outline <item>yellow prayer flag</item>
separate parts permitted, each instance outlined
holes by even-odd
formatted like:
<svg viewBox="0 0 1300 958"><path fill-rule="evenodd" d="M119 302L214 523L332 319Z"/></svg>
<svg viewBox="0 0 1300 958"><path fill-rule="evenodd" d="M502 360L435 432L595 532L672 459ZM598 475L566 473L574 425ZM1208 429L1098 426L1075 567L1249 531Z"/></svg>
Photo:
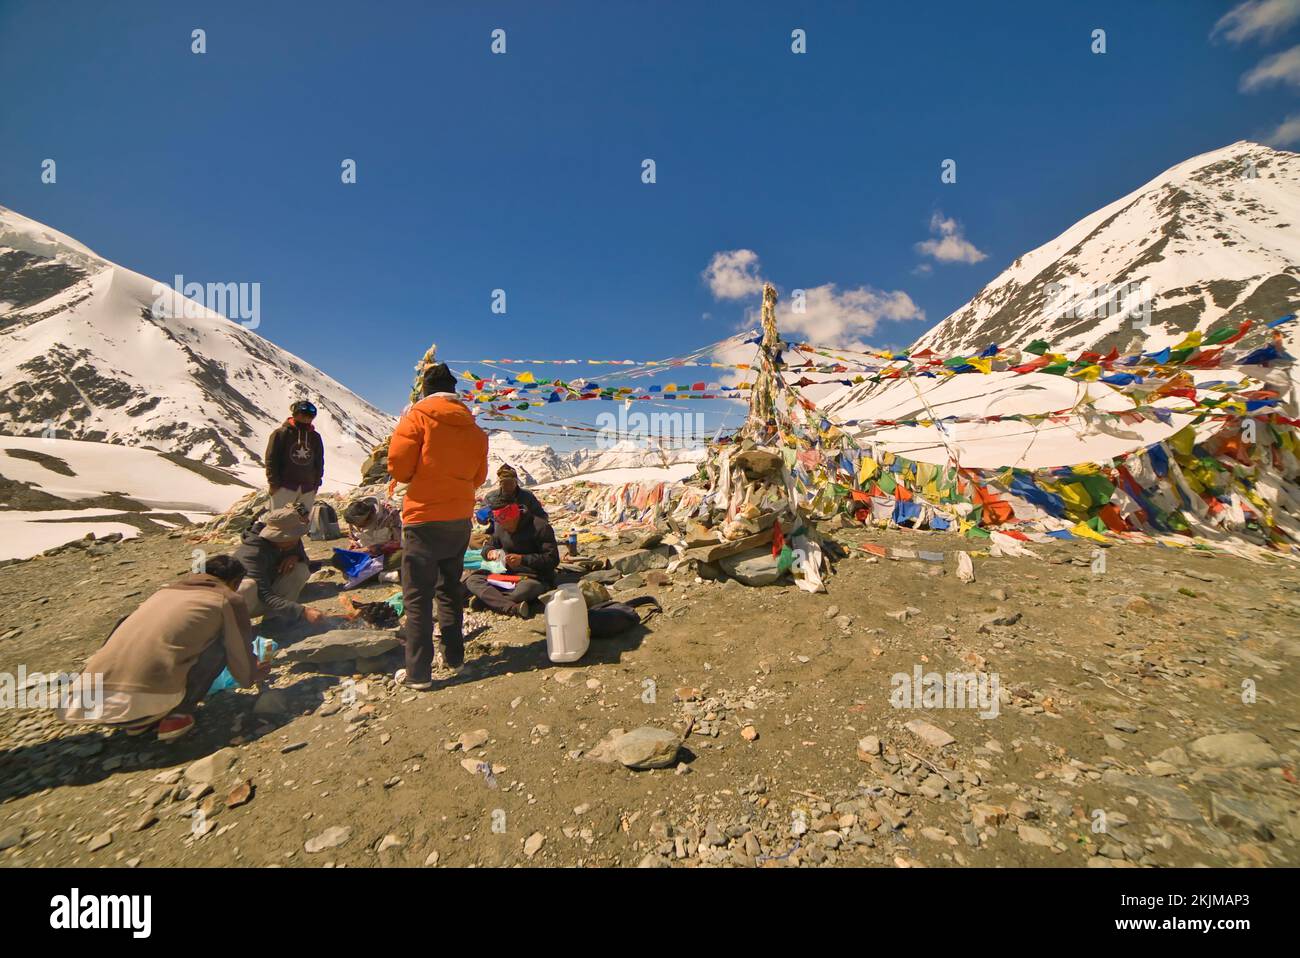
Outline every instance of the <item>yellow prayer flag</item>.
<svg viewBox="0 0 1300 958"><path fill-rule="evenodd" d="M1106 537L1094 530L1084 522L1080 521L1071 530L1072 534L1088 539L1099 542L1107 542Z"/></svg>

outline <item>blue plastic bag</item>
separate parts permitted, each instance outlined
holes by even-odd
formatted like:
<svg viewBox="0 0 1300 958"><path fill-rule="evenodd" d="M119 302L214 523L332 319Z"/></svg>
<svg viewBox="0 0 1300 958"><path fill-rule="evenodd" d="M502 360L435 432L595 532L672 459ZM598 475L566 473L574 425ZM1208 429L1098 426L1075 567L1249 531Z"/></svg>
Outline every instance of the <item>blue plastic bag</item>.
<svg viewBox="0 0 1300 958"><path fill-rule="evenodd" d="M383 560L363 552L334 548L335 563L346 576L345 588L352 588L383 571Z"/></svg>
<svg viewBox="0 0 1300 958"><path fill-rule="evenodd" d="M259 635L254 637L252 648L255 656L260 661L268 658L279 648L278 644L270 639ZM207 694L212 695L228 689L238 687L238 683L234 679L228 668L225 668L215 680L210 687Z"/></svg>

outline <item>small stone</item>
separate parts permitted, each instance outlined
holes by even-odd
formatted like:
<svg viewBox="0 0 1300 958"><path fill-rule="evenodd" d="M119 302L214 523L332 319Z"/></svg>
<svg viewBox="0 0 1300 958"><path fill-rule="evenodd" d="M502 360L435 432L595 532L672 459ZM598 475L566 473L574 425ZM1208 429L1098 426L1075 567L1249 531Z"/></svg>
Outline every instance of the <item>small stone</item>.
<svg viewBox="0 0 1300 958"><path fill-rule="evenodd" d="M435 850L429 853L424 862L424 867L436 867L440 858L439 852Z"/></svg>
<svg viewBox="0 0 1300 958"><path fill-rule="evenodd" d="M463 732L460 736L457 743L463 751L469 751L480 748L489 740L489 732L485 729L478 729L471 731Z"/></svg>
<svg viewBox="0 0 1300 958"><path fill-rule="evenodd" d="M526 857L530 859L538 853L545 843L545 836L540 832L534 832L524 843L523 850Z"/></svg>
<svg viewBox="0 0 1300 958"><path fill-rule="evenodd" d="M241 806L251 800L253 793L253 785L251 781L246 779L238 783L228 794L226 798L226 807L233 808Z"/></svg>
<svg viewBox="0 0 1300 958"><path fill-rule="evenodd" d="M614 755L625 766L635 769L665 768L674 764L680 747L680 739L675 733L649 726L645 726L626 733L612 743Z"/></svg>
<svg viewBox="0 0 1300 958"><path fill-rule="evenodd" d="M87 846L88 851L94 852L106 847L111 844L114 838L114 833L110 830L95 836L91 839Z"/></svg>
<svg viewBox="0 0 1300 958"><path fill-rule="evenodd" d="M752 742L759 738L759 733L753 725L746 725L741 731L741 736L746 740Z"/></svg>
<svg viewBox="0 0 1300 958"><path fill-rule="evenodd" d="M343 844L350 838L352 831L351 827L339 826L334 826L327 829L319 835L305 842L305 851L310 854L314 854L324 850L336 847Z"/></svg>
<svg viewBox="0 0 1300 958"><path fill-rule="evenodd" d="M879 755L881 750L881 744L879 738L874 735L868 735L859 740L857 744L857 756L864 761L869 761L871 758Z"/></svg>
<svg viewBox="0 0 1300 958"><path fill-rule="evenodd" d="M219 776L230 770L238 759L238 752L232 748L225 748L194 762L184 770L184 778L191 782L203 784L210 784Z"/></svg>
<svg viewBox="0 0 1300 958"><path fill-rule="evenodd" d="M916 719L908 722L905 727L928 745L937 749L942 748L956 741L955 737L941 728L923 720Z"/></svg>
<svg viewBox="0 0 1300 958"><path fill-rule="evenodd" d="M1019 825L1017 832L1018 836L1022 842L1046 847L1050 847L1053 843L1051 835L1043 829L1037 827L1026 825Z"/></svg>
<svg viewBox="0 0 1300 958"><path fill-rule="evenodd" d="M972 822L978 830L987 827L998 827L1006 818L1008 813L1006 808L999 806L984 804L976 804L971 806Z"/></svg>
<svg viewBox="0 0 1300 958"><path fill-rule="evenodd" d="M381 840L376 849L377 854L381 854L390 849L402 847L404 843L395 835L391 834L387 834Z"/></svg>

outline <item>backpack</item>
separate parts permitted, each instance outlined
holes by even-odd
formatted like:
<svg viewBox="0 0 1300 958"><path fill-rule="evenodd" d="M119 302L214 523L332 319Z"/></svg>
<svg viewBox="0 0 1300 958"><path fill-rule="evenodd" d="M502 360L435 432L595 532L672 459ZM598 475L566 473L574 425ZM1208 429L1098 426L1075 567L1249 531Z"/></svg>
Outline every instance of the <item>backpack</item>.
<svg viewBox="0 0 1300 958"><path fill-rule="evenodd" d="M662 612L662 608L653 596L640 596L623 602L615 600L597 603L588 609L588 621L590 637L594 639L603 639L618 635L647 620L657 612ZM652 605L643 619L636 608L643 605Z"/></svg>
<svg viewBox="0 0 1300 958"><path fill-rule="evenodd" d="M308 531L311 538L315 540L326 540L340 537L342 534L336 510L328 503L321 502L314 504L310 513Z"/></svg>

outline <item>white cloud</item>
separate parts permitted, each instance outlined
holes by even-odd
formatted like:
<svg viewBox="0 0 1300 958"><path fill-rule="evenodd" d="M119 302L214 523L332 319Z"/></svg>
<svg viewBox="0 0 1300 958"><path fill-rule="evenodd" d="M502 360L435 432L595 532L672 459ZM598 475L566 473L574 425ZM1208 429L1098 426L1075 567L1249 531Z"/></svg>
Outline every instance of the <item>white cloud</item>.
<svg viewBox="0 0 1300 958"><path fill-rule="evenodd" d="M1215 25L1211 33L1211 38L1221 36L1232 43L1241 43L1251 39L1268 40L1300 18L1300 0L1246 0L1227 12Z"/></svg>
<svg viewBox="0 0 1300 958"><path fill-rule="evenodd" d="M840 290L832 283L804 290L804 312L794 312L792 300L779 301L777 311L778 327L785 332L797 334L799 338L820 345L864 348L864 338L872 334L881 321L923 320L926 314L904 291L885 291L866 286Z"/></svg>
<svg viewBox="0 0 1300 958"><path fill-rule="evenodd" d="M917 251L940 262L954 262L975 263L985 259L986 255L966 239L962 234L962 227L953 219L944 217L939 211L931 216L930 229L933 238L916 244Z"/></svg>
<svg viewBox="0 0 1300 958"><path fill-rule="evenodd" d="M1274 130L1264 138L1266 143L1275 147L1281 147L1300 143L1300 113L1288 117Z"/></svg>
<svg viewBox="0 0 1300 958"><path fill-rule="evenodd" d="M715 298L722 299L741 299L761 293L764 280L758 275L758 254L751 250L740 249L714 253L707 269L702 274Z"/></svg>
<svg viewBox="0 0 1300 958"><path fill-rule="evenodd" d="M1300 44L1267 58L1242 77L1239 88L1244 92L1252 92L1273 84L1282 83L1300 87Z"/></svg>
<svg viewBox="0 0 1300 958"><path fill-rule="evenodd" d="M796 302L795 291L783 291L777 303L777 327L789 338L827 346L867 348L867 339L883 321L925 320L925 313L906 292L881 290L867 285L843 289L831 283L802 290L802 303ZM764 281L758 255L750 249L716 252L703 275L715 297L721 299L759 298ZM753 345L719 350L717 362L746 362L753 356ZM756 301L746 312L746 328L757 328L761 305Z"/></svg>

